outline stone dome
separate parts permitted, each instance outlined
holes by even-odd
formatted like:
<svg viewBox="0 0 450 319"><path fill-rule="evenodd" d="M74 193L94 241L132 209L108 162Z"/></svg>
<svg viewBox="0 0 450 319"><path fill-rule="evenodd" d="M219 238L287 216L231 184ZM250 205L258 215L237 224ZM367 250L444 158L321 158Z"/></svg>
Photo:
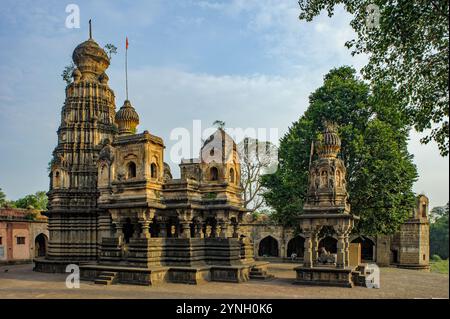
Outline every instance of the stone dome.
<svg viewBox="0 0 450 319"><path fill-rule="evenodd" d="M339 152L341 147L341 140L337 132L337 128L336 124L329 122L325 122L323 130L319 138L315 143L317 153L319 157L328 158L335 158Z"/></svg>
<svg viewBox="0 0 450 319"><path fill-rule="evenodd" d="M104 50L91 38L88 40L83 42L76 47L73 52L72 58L79 71L83 74L83 79L97 79L108 67L110 63L108 56Z"/></svg>
<svg viewBox="0 0 450 319"><path fill-rule="evenodd" d="M134 133L136 128L139 123L139 116L131 104L129 100L125 100L123 105L117 112L115 116L115 120L119 127L119 134L129 134Z"/></svg>
<svg viewBox="0 0 450 319"><path fill-rule="evenodd" d="M237 153L237 146L235 142L232 137L221 128L219 128L213 134L208 137L201 148L200 155L202 162L210 162L214 161L217 163L224 163L233 161L233 153Z"/></svg>

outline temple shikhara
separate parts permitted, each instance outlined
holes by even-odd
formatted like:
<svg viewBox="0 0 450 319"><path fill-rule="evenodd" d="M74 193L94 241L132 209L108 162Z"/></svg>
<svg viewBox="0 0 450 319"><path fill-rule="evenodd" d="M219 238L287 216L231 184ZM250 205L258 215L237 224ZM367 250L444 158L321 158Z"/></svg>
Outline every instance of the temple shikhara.
<svg viewBox="0 0 450 319"><path fill-rule="evenodd" d="M58 130L58 144L54 150L51 165L48 215L49 219L49 240L47 256L35 260L35 270L46 272L64 272L67 264L80 264L81 277L103 283L116 282L142 284L151 284L162 281L189 283L196 283L203 280L240 282L248 280L252 276L265 278L267 262L254 262L252 244L238 229L246 210L242 206L239 158L234 140L220 128L205 142L197 159L185 160L180 164L181 179L173 179L169 167L164 161L164 141L148 131L137 133L139 116L129 100L125 100L122 106L116 111L114 91L108 86L107 68L111 62L104 50L91 38L74 48L73 58L76 68L73 72L73 82L66 87L66 98L61 114L61 123Z"/></svg>

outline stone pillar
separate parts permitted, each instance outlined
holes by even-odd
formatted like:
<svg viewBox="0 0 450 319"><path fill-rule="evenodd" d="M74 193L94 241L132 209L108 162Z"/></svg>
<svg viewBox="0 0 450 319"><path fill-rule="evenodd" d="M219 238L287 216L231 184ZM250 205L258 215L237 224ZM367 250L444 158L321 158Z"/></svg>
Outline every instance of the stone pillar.
<svg viewBox="0 0 450 319"><path fill-rule="evenodd" d="M220 229L219 236L221 238L227 238L228 236L228 225L225 221L221 221L219 225L220 225Z"/></svg>
<svg viewBox="0 0 450 319"><path fill-rule="evenodd" d="M151 236L150 232L149 231L150 225L150 221L148 220L140 220L139 222L141 226L141 233L140 237L143 238L150 238Z"/></svg>
<svg viewBox="0 0 450 319"><path fill-rule="evenodd" d="M311 268L313 267L313 263L312 244L312 232L307 232L305 233L304 252L304 262L303 266L306 267Z"/></svg>
<svg viewBox="0 0 450 319"><path fill-rule="evenodd" d="M232 223L228 221L226 224L225 238L233 238L234 236L234 228Z"/></svg>
<svg viewBox="0 0 450 319"><path fill-rule="evenodd" d="M336 267L339 268L345 268L346 264L345 259L345 237L344 233L338 233L337 236L338 236L337 247L337 252Z"/></svg>
<svg viewBox="0 0 450 319"><path fill-rule="evenodd" d="M345 246L345 265L346 267L349 266L350 262L349 251L349 238L348 233L347 233L344 238Z"/></svg>
<svg viewBox="0 0 450 319"><path fill-rule="evenodd" d="M219 238L221 233L222 224L218 222L216 223L215 232L215 238Z"/></svg>
<svg viewBox="0 0 450 319"><path fill-rule="evenodd" d="M210 238L212 234L212 226L210 225L206 225L206 231L205 236L206 238Z"/></svg>
<svg viewBox="0 0 450 319"><path fill-rule="evenodd" d="M180 222L181 230L181 238L190 238L190 223L187 221L182 221Z"/></svg>
<svg viewBox="0 0 450 319"><path fill-rule="evenodd" d="M204 238L204 235L202 231L202 224L201 222L197 222L195 225L195 237L198 238Z"/></svg>
<svg viewBox="0 0 450 319"><path fill-rule="evenodd" d="M341 220L338 225L335 225L334 228L338 238L337 246L337 250L336 267L339 268L346 268L349 264L349 256L348 247L349 245L348 240L348 236L352 227L352 222L345 220Z"/></svg>
<svg viewBox="0 0 450 319"><path fill-rule="evenodd" d="M312 254L313 264L316 264L318 260L319 256L319 241L318 232L316 232L312 238Z"/></svg>

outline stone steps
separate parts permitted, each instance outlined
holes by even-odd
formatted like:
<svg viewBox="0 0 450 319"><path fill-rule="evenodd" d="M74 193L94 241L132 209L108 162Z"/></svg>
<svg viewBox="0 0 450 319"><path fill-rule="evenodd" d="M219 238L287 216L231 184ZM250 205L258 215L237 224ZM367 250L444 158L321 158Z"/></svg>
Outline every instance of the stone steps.
<svg viewBox="0 0 450 319"><path fill-rule="evenodd" d="M117 272L103 271L97 276L97 277L94 282L95 284L108 285L112 284L116 278L117 274Z"/></svg>
<svg viewBox="0 0 450 319"><path fill-rule="evenodd" d="M252 267L249 273L249 277L250 279L261 280L266 280L273 279L274 277L274 275L268 273L267 271L257 267Z"/></svg>

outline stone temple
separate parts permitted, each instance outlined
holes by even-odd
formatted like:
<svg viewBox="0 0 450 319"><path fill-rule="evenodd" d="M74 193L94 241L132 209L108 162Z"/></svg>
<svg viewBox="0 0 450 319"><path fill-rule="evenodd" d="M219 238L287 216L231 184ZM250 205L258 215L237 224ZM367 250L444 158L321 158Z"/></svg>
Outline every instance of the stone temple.
<svg viewBox="0 0 450 319"><path fill-rule="evenodd" d="M57 132L58 140L51 164L48 216L49 238L47 257L35 259L35 270L45 272L64 272L68 264L80 265L81 278L102 283L116 282L147 285L162 282L197 283L203 281L220 281L241 282L253 278L265 278L267 262L256 262L253 257L253 244L240 233L239 226L245 212L241 197L239 158L234 140L219 128L203 145L198 159L185 160L180 164L181 179L173 179L169 167L164 161L164 141L146 131L135 133L139 122L139 115L128 99L116 112L114 91L108 86L108 77L105 72L110 63L109 55L90 37L74 49L73 58L76 67L73 73L73 82L66 87L66 98L61 113L61 123Z"/></svg>

